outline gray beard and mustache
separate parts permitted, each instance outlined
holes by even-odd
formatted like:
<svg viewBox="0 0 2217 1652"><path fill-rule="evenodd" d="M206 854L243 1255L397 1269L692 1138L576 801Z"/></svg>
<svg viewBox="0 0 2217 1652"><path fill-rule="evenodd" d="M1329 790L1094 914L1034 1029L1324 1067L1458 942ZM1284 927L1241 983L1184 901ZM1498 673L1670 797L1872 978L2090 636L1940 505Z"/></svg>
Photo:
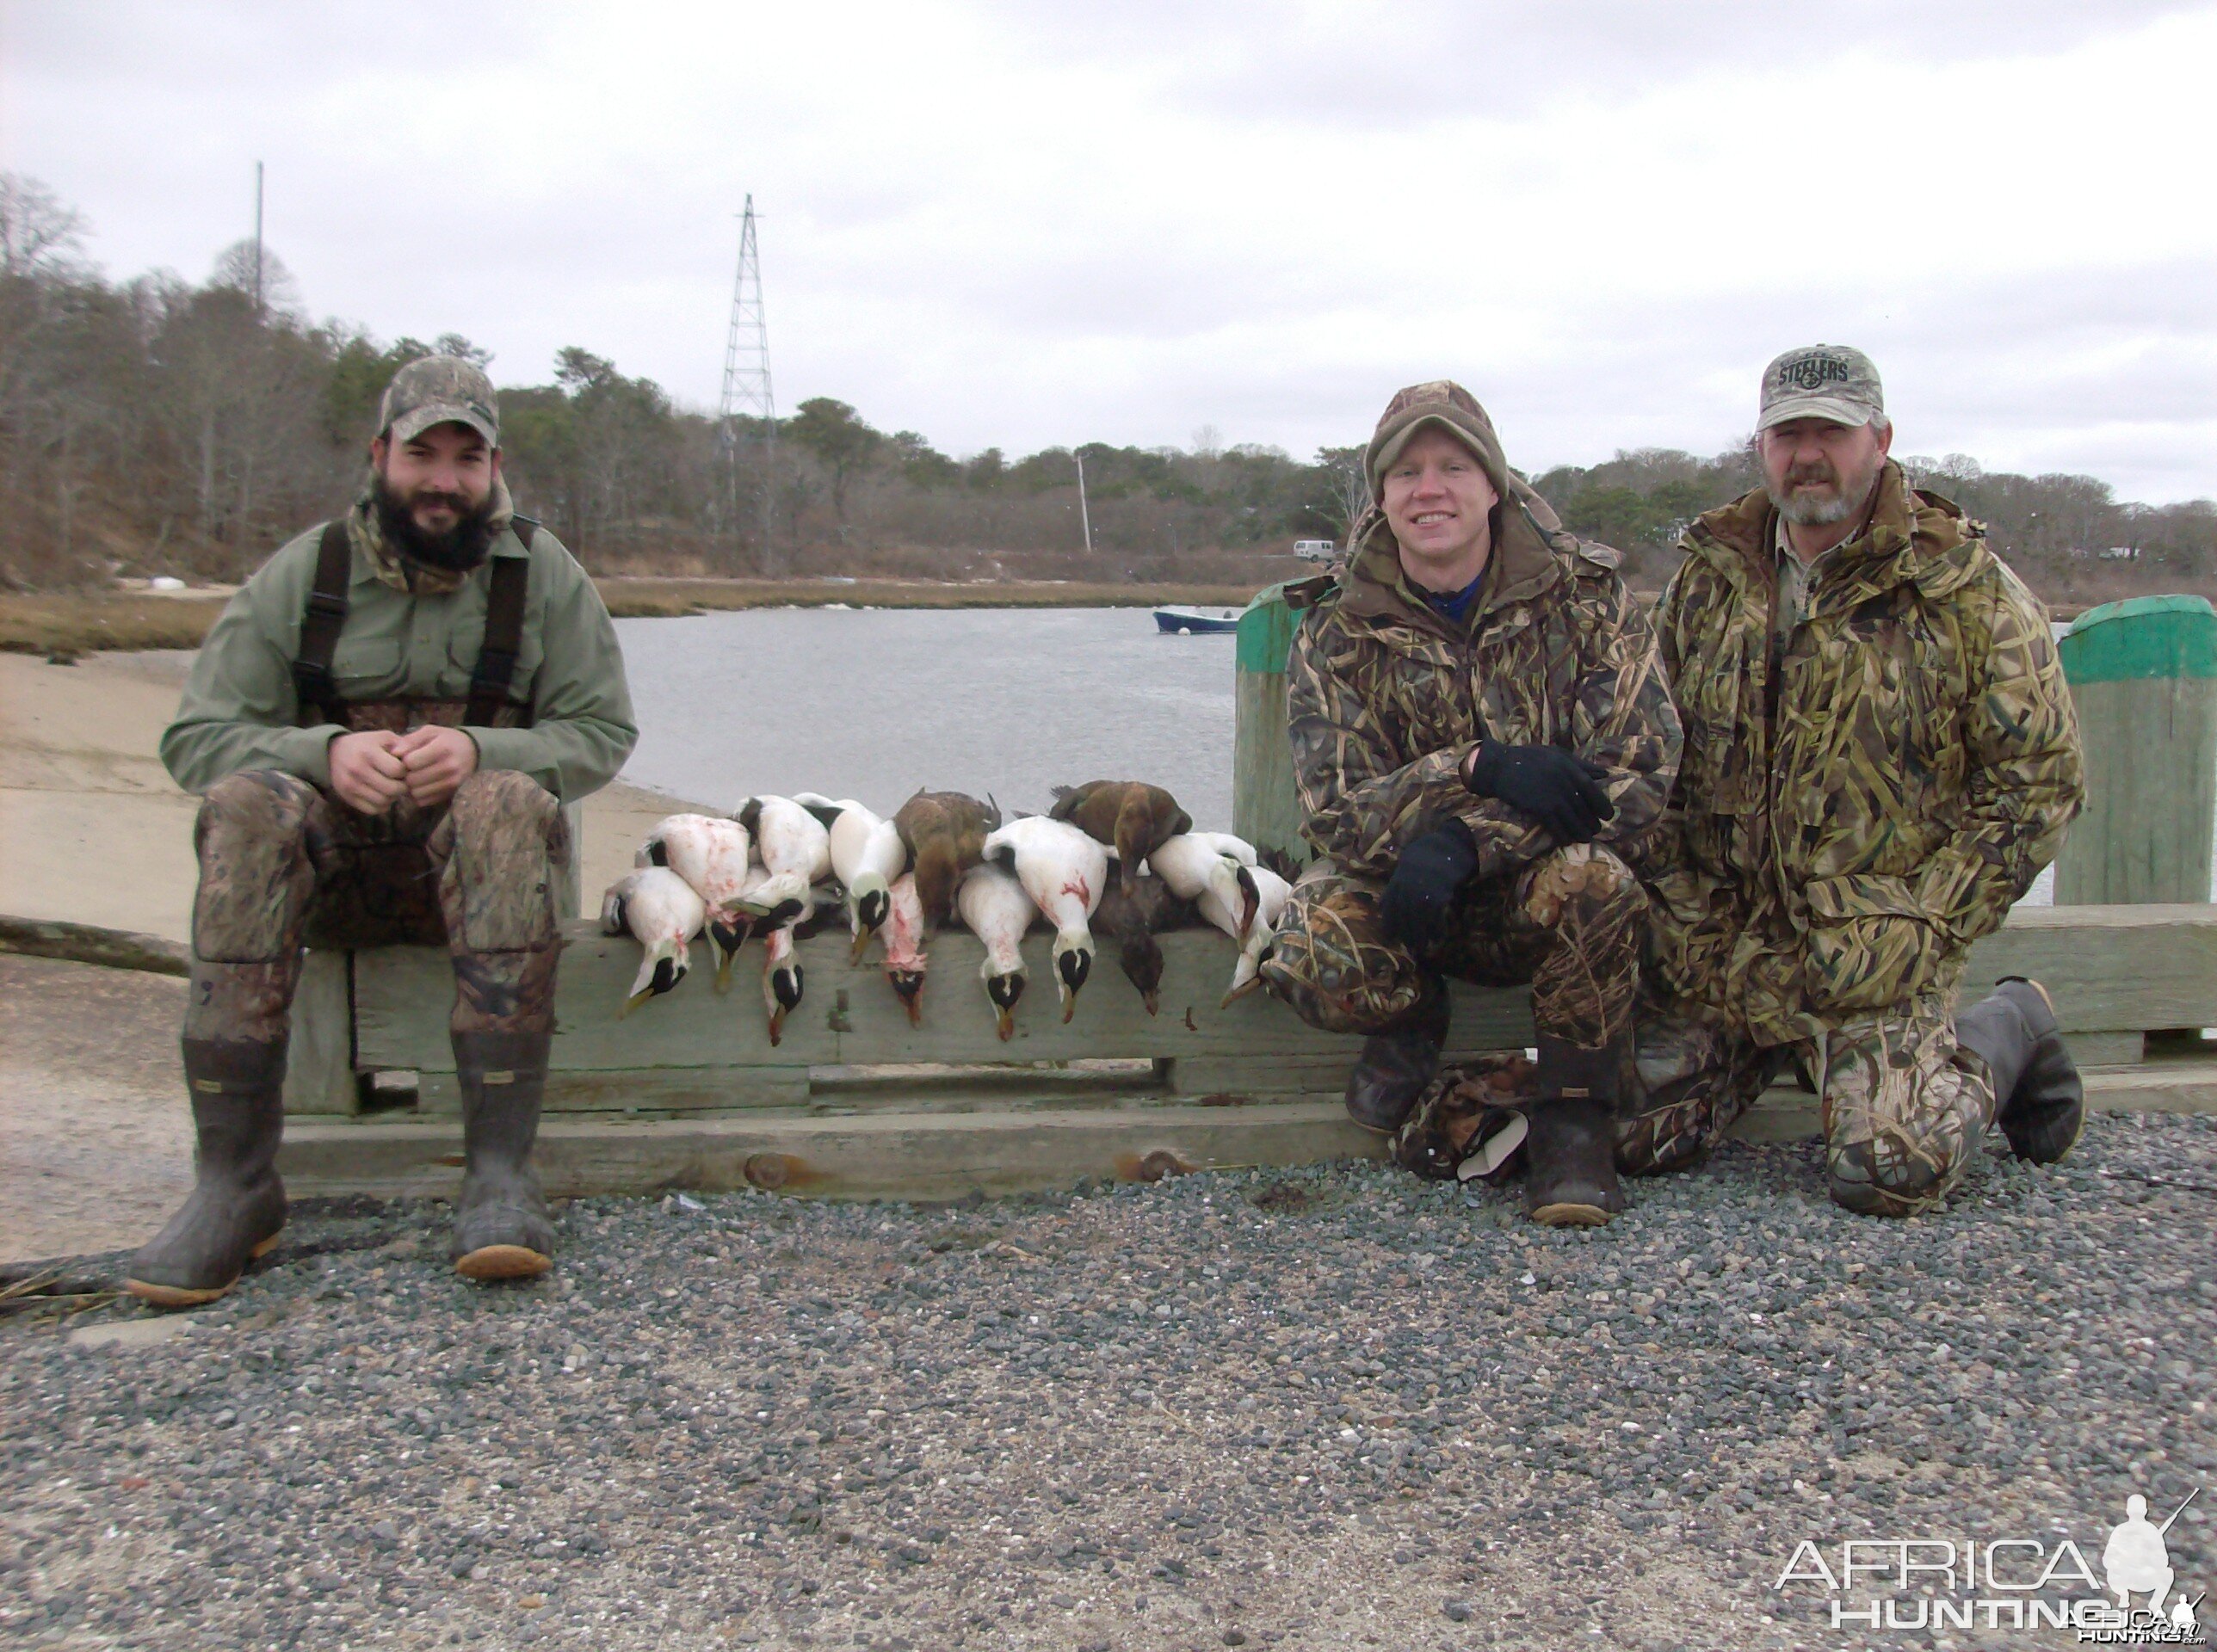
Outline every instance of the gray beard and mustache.
<svg viewBox="0 0 2217 1652"><path fill-rule="evenodd" d="M1868 499L1885 458L1881 454L1864 472L1843 483L1837 470L1827 461L1790 467L1779 486L1765 485L1769 500L1788 522L1799 526L1832 526L1860 512ZM1808 486L1830 486L1830 495L1805 493L1799 490Z"/></svg>

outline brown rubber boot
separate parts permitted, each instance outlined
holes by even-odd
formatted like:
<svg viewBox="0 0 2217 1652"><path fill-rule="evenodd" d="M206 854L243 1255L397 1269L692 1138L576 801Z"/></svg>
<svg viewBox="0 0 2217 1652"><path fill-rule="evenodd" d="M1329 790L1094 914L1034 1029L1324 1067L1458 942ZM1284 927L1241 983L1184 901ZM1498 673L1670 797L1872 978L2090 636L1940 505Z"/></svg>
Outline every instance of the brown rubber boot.
<svg viewBox="0 0 2217 1652"><path fill-rule="evenodd" d="M1368 1037L1348 1080L1344 1100L1350 1119L1364 1129L1390 1137L1400 1130L1437 1069L1448 1031L1449 1004L1444 982L1436 978L1428 983L1428 996L1399 1028Z"/></svg>
<svg viewBox="0 0 2217 1652"><path fill-rule="evenodd" d="M1993 1081L1998 1124L2016 1157L2047 1165L2063 1160L2082 1132L2084 1117L2083 1082L2060 1032L2050 997L2041 983L2023 977L2004 977L1989 996L1960 1011L1955 1023L1958 1043L1984 1059Z"/></svg>
<svg viewBox="0 0 2217 1652"><path fill-rule="evenodd" d="M274 1247L285 1224L288 1203L274 1164L283 1131L282 1088L287 1042L257 1043L241 1040L185 1039L182 1051L196 1131L196 1182L191 1195L156 1237L136 1253L123 1285L127 1291L156 1307L194 1307L216 1299L232 1289L249 1262Z"/></svg>
<svg viewBox="0 0 2217 1652"><path fill-rule="evenodd" d="M1615 1164L1615 1113L1625 1051L1621 1041L1594 1051L1572 1045L1541 1034L1535 1072L1540 1098L1532 1106L1525 1148L1527 1158L1526 1209L1532 1220L1548 1226L1600 1226L1624 1208Z"/></svg>
<svg viewBox="0 0 2217 1652"><path fill-rule="evenodd" d="M551 1033L454 1033L465 1131L465 1180L456 1211L451 1251L458 1273L478 1282L537 1277L551 1269L555 1242L554 1226L530 1159L543 1097Z"/></svg>

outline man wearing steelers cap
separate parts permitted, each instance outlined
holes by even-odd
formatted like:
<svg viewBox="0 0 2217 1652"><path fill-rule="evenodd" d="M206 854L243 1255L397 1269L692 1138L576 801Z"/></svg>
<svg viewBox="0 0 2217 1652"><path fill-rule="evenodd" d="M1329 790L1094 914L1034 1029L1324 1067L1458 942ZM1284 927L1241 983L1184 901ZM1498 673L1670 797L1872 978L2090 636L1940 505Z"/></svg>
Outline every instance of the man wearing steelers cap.
<svg viewBox="0 0 2217 1652"><path fill-rule="evenodd" d="M1646 866L1651 922L1633 1090L1619 1118L1619 1168L1645 1174L1691 1165L1772 1079L1794 1064L1819 1088L1831 1195L1849 1210L1912 1215L1942 1200L1995 1123L2019 1157L2051 1163L2070 1150L2084 1118L2081 1087L2044 989L2020 979L1959 1010L1955 1002L1969 946L1995 928L2055 854L2083 793L2077 725L2046 611L1955 505L1911 484L1889 454L1893 435L1875 366L1856 349L1819 344L1780 354L1763 373L1757 442L1763 486L1693 522L1656 617L1660 649L1683 723L1683 750L1664 842Z"/></svg>

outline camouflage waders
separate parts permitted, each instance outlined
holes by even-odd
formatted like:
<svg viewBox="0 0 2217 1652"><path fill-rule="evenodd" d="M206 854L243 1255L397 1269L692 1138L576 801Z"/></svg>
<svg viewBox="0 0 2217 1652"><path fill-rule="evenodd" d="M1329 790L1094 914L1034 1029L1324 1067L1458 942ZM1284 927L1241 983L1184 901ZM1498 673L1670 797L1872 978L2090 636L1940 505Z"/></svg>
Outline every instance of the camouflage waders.
<svg viewBox="0 0 2217 1652"><path fill-rule="evenodd" d="M549 1032L559 947L552 868L567 855L567 829L557 799L526 775L512 771L472 773L444 806L424 812L404 800L382 818L361 816L305 780L275 770L239 773L219 783L204 799L195 835L202 872L194 913L194 961L184 1036L269 1044L284 1037L304 946L359 948L394 944L447 945L459 988L451 1023L455 1034Z"/></svg>
<svg viewBox="0 0 2217 1652"><path fill-rule="evenodd" d="M193 915L194 956L182 1048L199 1141L196 1187L185 1205L132 1262L128 1288L160 1306L188 1306L223 1294L250 1259L275 1242L287 1208L274 1163L283 1126L281 1094L291 1010L304 948L445 943L458 984L451 1024L465 1122L466 1172L453 1248L460 1271L477 1279L534 1274L549 1267L554 1232L529 1163L547 1067L559 940L553 870L568 854L567 825L554 796L518 771L472 772L443 805L425 811L404 800L385 817L360 816L303 779L267 768L230 774L206 793L195 830L201 874Z"/></svg>
<svg viewBox="0 0 2217 1652"><path fill-rule="evenodd" d="M1936 1207L1959 1181L1996 1113L1994 1083L1984 1057L1959 1042L1946 1000L1926 996L1884 1015L1847 1019L1817 1039L1769 1047L1720 1027L1660 1014L1642 1022L1636 1035L1637 1100L1627 1106L1619 1124L1619 1163L1627 1174L1647 1174L1683 1168L1695 1162L1774 1079L1797 1061L1818 1091L1831 1194L1836 1203L1862 1214L1911 1215Z"/></svg>

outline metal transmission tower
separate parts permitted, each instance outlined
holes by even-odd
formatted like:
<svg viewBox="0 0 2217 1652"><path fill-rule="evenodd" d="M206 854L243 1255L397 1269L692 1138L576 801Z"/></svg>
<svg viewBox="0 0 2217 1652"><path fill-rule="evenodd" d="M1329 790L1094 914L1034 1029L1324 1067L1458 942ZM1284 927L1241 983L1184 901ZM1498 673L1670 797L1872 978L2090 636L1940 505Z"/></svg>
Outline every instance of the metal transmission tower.
<svg viewBox="0 0 2217 1652"><path fill-rule="evenodd" d="M764 572L774 572L774 470L775 453L775 414L763 301L756 219L750 192L744 199L721 393L719 414L731 493L731 515L735 525L738 514L738 459L740 445L739 419L747 418L758 422L761 457L760 499Z"/></svg>

